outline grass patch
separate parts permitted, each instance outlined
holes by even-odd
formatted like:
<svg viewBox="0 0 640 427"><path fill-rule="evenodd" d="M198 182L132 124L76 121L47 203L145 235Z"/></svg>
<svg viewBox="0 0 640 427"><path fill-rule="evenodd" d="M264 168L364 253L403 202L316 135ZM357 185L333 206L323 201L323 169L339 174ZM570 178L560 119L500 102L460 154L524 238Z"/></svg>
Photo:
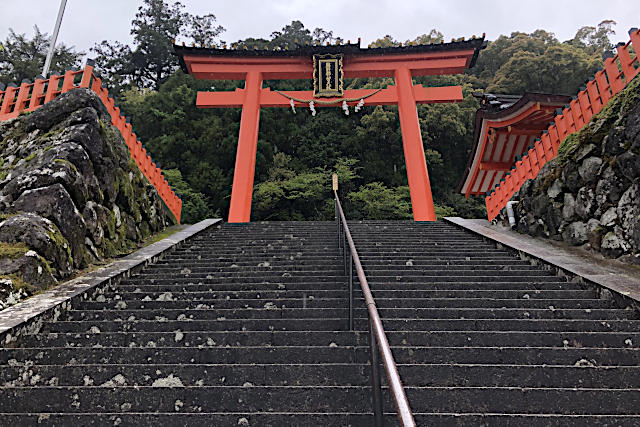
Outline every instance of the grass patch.
<svg viewBox="0 0 640 427"><path fill-rule="evenodd" d="M21 242L17 243L12 243L0 242L0 258L16 259L22 256L30 250L25 244Z"/></svg>
<svg viewBox="0 0 640 427"><path fill-rule="evenodd" d="M15 291L19 291L20 289L24 289L28 295L32 295L35 289L35 287L29 283L25 282L22 277L16 274L9 274L5 275L0 275L0 279L5 279L11 280L13 287Z"/></svg>
<svg viewBox="0 0 640 427"><path fill-rule="evenodd" d="M179 231L183 230L185 227L181 225L175 225L166 228L162 231L150 236L142 242L141 246L144 247L148 246L168 237L174 234Z"/></svg>
<svg viewBox="0 0 640 427"><path fill-rule="evenodd" d="M26 163L27 162L29 162L34 158L35 158L38 152L36 151L33 152L25 158Z"/></svg>
<svg viewBox="0 0 640 427"><path fill-rule="evenodd" d="M0 213L0 222L1 222L7 219L17 215L21 213L22 212L17 212L13 213Z"/></svg>
<svg viewBox="0 0 640 427"><path fill-rule="evenodd" d="M75 172L77 173L78 172L76 166L72 163L67 160L63 159L56 158L55 160L54 158L54 163L55 163L68 166L70 168Z"/></svg>
<svg viewBox="0 0 640 427"><path fill-rule="evenodd" d="M558 156L561 162L563 163L567 160L569 155L575 151L580 145L579 136L579 132L570 135L565 138L560 145L558 149Z"/></svg>
<svg viewBox="0 0 640 427"><path fill-rule="evenodd" d="M64 130L60 128L58 129L53 129L49 131L42 136L42 138L48 138L53 136L63 131Z"/></svg>

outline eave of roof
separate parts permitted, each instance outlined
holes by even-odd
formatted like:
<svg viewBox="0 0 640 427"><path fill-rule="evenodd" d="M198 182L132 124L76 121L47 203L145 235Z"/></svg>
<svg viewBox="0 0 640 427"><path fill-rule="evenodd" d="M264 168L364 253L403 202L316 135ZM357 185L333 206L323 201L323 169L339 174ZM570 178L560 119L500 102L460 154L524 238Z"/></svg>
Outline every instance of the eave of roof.
<svg viewBox="0 0 640 427"><path fill-rule="evenodd" d="M231 49L212 47L201 47L194 45L190 46L173 44L173 48L183 71L188 72L184 59L184 55L240 57L309 57L315 54L336 54L341 53L347 56L387 55L436 52L475 49L469 67L473 67L477 59L480 50L486 47L484 36L480 38L473 38L469 40L453 41L449 43L441 43L414 45L409 45L394 47L362 48L359 43L353 44L327 45L298 45L296 49L287 50L283 49L270 50L264 49Z"/></svg>
<svg viewBox="0 0 640 427"><path fill-rule="evenodd" d="M498 111L489 111L481 108L476 111L473 140L474 145L469 155L467 164L462 177L457 187L456 192L461 192L468 177L471 172L471 167L480 144L479 138L482 125L484 120L491 120L493 121L505 118L513 115L524 109L531 102L538 102L542 105L551 105L555 106L567 104L571 100L570 96L550 94L528 92L521 96L519 100L509 107Z"/></svg>

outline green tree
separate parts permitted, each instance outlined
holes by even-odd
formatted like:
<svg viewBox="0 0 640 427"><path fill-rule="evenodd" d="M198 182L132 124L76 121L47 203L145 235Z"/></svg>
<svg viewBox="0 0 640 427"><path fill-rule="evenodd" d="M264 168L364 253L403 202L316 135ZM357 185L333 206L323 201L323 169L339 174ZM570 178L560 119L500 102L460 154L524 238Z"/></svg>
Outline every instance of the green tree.
<svg viewBox="0 0 640 427"><path fill-rule="evenodd" d="M256 219L275 220L295 220L326 219L330 215L327 202L330 198L330 174L325 170L319 168L303 171L298 173L290 168L292 157L281 152L273 156L273 164L269 172L269 179L256 185L254 190L253 215Z"/></svg>
<svg viewBox="0 0 640 427"><path fill-rule="evenodd" d="M103 41L91 48L96 55L96 64L110 89L117 92L132 86L143 88L151 87L158 90L163 82L178 68L173 52L172 40L187 38L196 43L211 45L225 29L215 25L215 15L195 16L184 12L184 7L179 1L170 5L163 0L144 0L132 22L133 48L118 42Z"/></svg>
<svg viewBox="0 0 640 427"><path fill-rule="evenodd" d="M183 180L181 172L176 169L166 169L163 172L166 179L171 185L173 189L181 198L183 202L181 216L181 222L189 224L197 222L205 218L215 216L214 212L211 211L207 205L204 195L193 190L186 181Z"/></svg>
<svg viewBox="0 0 640 427"><path fill-rule="evenodd" d="M528 53L534 56L542 55L546 51L548 47L559 44L559 42L554 35L543 30L537 30L530 34L515 32L508 37L501 35L494 42L489 42L487 48L482 51L478 58L475 66L466 72L479 78L478 83L479 87L485 88L491 84L499 70L514 56L519 53Z"/></svg>
<svg viewBox="0 0 640 427"><path fill-rule="evenodd" d="M283 27L281 31L274 31L271 35L271 47L277 46L284 49L295 49L297 45L304 45L312 42L313 38L311 32L307 29L304 26L301 21L293 21L284 27Z"/></svg>
<svg viewBox="0 0 640 427"><path fill-rule="evenodd" d="M427 44L440 43L444 41L444 36L441 32L436 30L437 29L432 29L429 33L421 35L412 40L407 40L405 44Z"/></svg>
<svg viewBox="0 0 640 427"><path fill-rule="evenodd" d="M351 211L354 219L407 219L411 218L411 208L409 188L405 186L390 188L379 182L373 182L363 186L357 191L348 194L348 199L351 204Z"/></svg>
<svg viewBox="0 0 640 427"><path fill-rule="evenodd" d="M570 40L566 43L581 48L591 54L601 54L605 51L610 51L614 47L610 40L609 35L616 33L611 26L618 24L612 20L604 20L599 23L597 27L589 26L584 26L579 29L573 39Z"/></svg>
<svg viewBox="0 0 640 427"><path fill-rule="evenodd" d="M491 92L521 94L525 92L540 92L569 95L575 94L583 83L597 70L602 61L597 57L590 56L584 51L565 44L549 46L541 56L525 51L518 52L504 64L496 74L494 82L486 89Z"/></svg>
<svg viewBox="0 0 640 427"><path fill-rule="evenodd" d="M25 34L18 34L10 28L8 37L1 43L3 47L0 51L0 83L7 84L13 82L18 84L25 79L33 81L36 76L40 75L49 49L51 38L47 33L42 33L37 26L34 26L34 34L31 39ZM63 43L58 43L55 48L50 69L51 72L63 73L68 69L80 66L80 61L85 52L78 52Z"/></svg>

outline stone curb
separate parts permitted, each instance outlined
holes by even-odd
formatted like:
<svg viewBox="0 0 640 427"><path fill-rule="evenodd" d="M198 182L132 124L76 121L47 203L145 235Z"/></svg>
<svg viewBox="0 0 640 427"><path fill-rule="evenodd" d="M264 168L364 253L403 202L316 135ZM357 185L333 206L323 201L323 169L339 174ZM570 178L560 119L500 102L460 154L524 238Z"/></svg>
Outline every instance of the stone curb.
<svg viewBox="0 0 640 427"><path fill-rule="evenodd" d="M128 277L148 264L156 261L163 256L200 233L221 222L221 219L206 219L155 243L139 250L108 265L97 270L58 285L53 288L25 300L0 312L0 341L5 345L9 344L25 333L36 333L46 321L55 320L66 310L70 309L74 301L83 300L102 293L111 286Z"/></svg>
<svg viewBox="0 0 640 427"><path fill-rule="evenodd" d="M486 220L472 220L455 217L444 217L445 221L479 235L484 238L493 241L519 253L521 257L534 259L557 269L558 274L567 276L573 281L589 283L598 290L601 298L607 298L606 291L611 291L614 297L624 303L640 310L640 276L634 277L620 270L591 263L586 259L560 248L544 244L524 235L511 235L492 228Z"/></svg>

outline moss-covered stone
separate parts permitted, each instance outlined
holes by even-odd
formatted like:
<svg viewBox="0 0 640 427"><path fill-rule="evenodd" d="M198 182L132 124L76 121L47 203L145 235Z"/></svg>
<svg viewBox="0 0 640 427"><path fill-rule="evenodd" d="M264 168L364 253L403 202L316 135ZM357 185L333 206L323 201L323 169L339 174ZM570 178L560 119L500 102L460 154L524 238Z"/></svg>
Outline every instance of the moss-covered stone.
<svg viewBox="0 0 640 427"><path fill-rule="evenodd" d="M0 261L5 267L0 273L15 274L19 273L36 279L38 289L68 277L74 268L82 268L88 260L105 257L109 258L131 252L148 236L169 224L169 217L159 198L136 166L120 133L111 123L111 118L94 93L85 89L73 89L28 115L0 124L0 193L6 212L23 211L19 217L12 219L13 214L0 215L0 241L4 242L0 254ZM43 282L38 275L40 271L51 280Z"/></svg>
<svg viewBox="0 0 640 427"><path fill-rule="evenodd" d="M635 151L640 145L640 78L636 77L623 91L618 94L578 132L565 138L559 148L557 157L546 165L532 182L522 187L530 190L520 192L516 209L518 220L518 231L540 236L540 225L544 230L543 235L553 238L559 235L569 244L579 245L588 240L588 248L598 251L606 257L633 256L640 253L640 201L637 181L640 176L640 158ZM547 191L554 182L558 183L554 204L547 200ZM570 231L580 230L579 234ZM534 203L542 199L543 203Z"/></svg>
<svg viewBox="0 0 640 427"><path fill-rule="evenodd" d="M4 274L0 275L0 279L9 280L12 282L13 289L16 291L24 290L29 295L33 294L36 290L35 286L34 286L27 282L23 280L22 276L14 273L15 274Z"/></svg>
<svg viewBox="0 0 640 427"><path fill-rule="evenodd" d="M35 158L38 153L35 151L28 155L29 156L25 157L25 161L28 162L29 162Z"/></svg>
<svg viewBox="0 0 640 427"><path fill-rule="evenodd" d="M22 256L30 250L24 243L20 242L16 243L12 243L0 242L0 258L12 259L16 259Z"/></svg>
<svg viewBox="0 0 640 427"><path fill-rule="evenodd" d="M75 165L69 161L65 159L56 158L53 162L56 164L59 164L67 166L73 170L74 172L78 173L78 171Z"/></svg>
<svg viewBox="0 0 640 427"><path fill-rule="evenodd" d="M68 242L60 232L60 231L56 229L54 230L47 230L47 234L53 244L58 248L62 248L66 252L68 257L69 265L73 265L73 259L71 247Z"/></svg>

